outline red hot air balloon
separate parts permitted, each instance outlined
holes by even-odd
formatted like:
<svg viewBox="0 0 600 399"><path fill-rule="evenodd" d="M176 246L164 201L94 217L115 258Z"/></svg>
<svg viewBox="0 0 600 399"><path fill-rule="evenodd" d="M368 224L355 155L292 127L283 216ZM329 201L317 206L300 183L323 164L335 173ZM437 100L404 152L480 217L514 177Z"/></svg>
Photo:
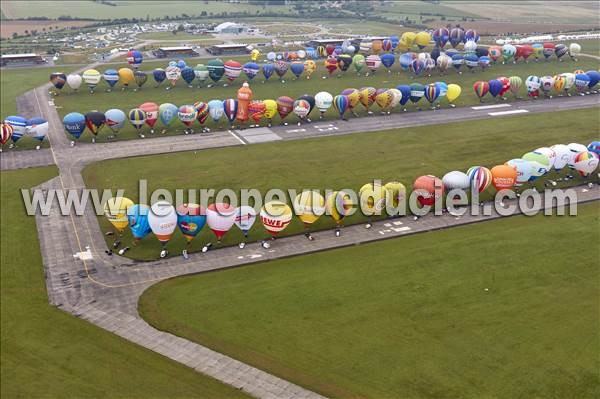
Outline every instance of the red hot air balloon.
<svg viewBox="0 0 600 399"><path fill-rule="evenodd" d="M207 223L209 227L218 239L219 243L223 237L231 228L235 222L236 214L236 209L230 205L225 203L214 203L209 205L206 212L207 218Z"/></svg>
<svg viewBox="0 0 600 399"><path fill-rule="evenodd" d="M497 80L498 80L502 83L502 87L499 94L502 98L506 92L507 93L510 89L510 82L509 78L505 77L498 77Z"/></svg>
<svg viewBox="0 0 600 399"><path fill-rule="evenodd" d="M331 56L335 50L335 46L333 44L330 44L326 45L325 49L328 56Z"/></svg>
<svg viewBox="0 0 600 399"><path fill-rule="evenodd" d="M421 176L414 181L413 186L413 190L418 192L417 199L420 204L424 206L426 205L431 206L440 199L441 199L444 192L444 187L441 179L435 176L431 175L427 175L425 176Z"/></svg>
<svg viewBox="0 0 600 399"><path fill-rule="evenodd" d="M277 111L281 119L284 120L286 116L292 112L293 111L294 99L291 98L287 96L282 96L278 98L277 99Z"/></svg>
<svg viewBox="0 0 600 399"><path fill-rule="evenodd" d="M151 133L154 133L153 127L158 119L159 113L159 108L158 104L151 102L147 102L140 105L139 107L146 115L145 123L151 128Z"/></svg>
<svg viewBox="0 0 600 399"><path fill-rule="evenodd" d="M336 57L332 56L328 56L326 60L325 61L325 67L330 75L334 72L335 72L338 66L338 63Z"/></svg>
<svg viewBox="0 0 600 399"><path fill-rule="evenodd" d="M483 102L482 98L489 92L489 83L485 81L478 81L474 83L473 88L476 94L479 98L481 102Z"/></svg>

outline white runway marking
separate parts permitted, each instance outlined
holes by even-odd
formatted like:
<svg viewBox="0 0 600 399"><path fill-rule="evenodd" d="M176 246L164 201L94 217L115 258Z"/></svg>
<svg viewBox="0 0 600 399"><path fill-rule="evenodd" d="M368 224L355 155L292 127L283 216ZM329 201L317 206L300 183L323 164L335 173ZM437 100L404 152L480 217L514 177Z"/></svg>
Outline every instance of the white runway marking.
<svg viewBox="0 0 600 399"><path fill-rule="evenodd" d="M248 144L247 143L235 133L231 130L228 130L229 133L244 145Z"/></svg>
<svg viewBox="0 0 600 399"><path fill-rule="evenodd" d="M501 108L509 107L512 105L507 103L502 103L500 104L488 105L480 106L476 106L470 107L474 110L484 110L488 109Z"/></svg>
<svg viewBox="0 0 600 399"><path fill-rule="evenodd" d="M291 133L305 132L307 130L305 129L293 129L291 130L286 130L286 132Z"/></svg>
<svg viewBox="0 0 600 399"><path fill-rule="evenodd" d="M528 113L530 111L523 109L520 109L516 110L504 111L494 112L488 113L488 115L493 116L500 116L514 114L524 113Z"/></svg>

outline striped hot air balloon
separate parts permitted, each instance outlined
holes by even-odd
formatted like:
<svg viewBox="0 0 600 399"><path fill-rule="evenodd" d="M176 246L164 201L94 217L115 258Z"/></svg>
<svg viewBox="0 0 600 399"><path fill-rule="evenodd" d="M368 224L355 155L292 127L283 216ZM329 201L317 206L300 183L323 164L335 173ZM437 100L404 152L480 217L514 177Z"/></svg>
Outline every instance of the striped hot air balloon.
<svg viewBox="0 0 600 399"><path fill-rule="evenodd" d="M492 176L491 171L487 168L483 166L474 166L468 169L467 174L469 177L472 186L477 188L478 192L482 192L486 190L490 185L492 180Z"/></svg>

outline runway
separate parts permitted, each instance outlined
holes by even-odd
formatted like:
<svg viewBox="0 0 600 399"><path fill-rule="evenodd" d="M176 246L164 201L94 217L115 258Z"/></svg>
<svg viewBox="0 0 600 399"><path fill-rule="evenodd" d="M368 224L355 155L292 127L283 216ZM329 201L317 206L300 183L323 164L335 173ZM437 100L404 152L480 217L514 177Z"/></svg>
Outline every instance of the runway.
<svg viewBox="0 0 600 399"><path fill-rule="evenodd" d="M335 237L330 230L314 233L315 241L308 241L301 235L276 240L269 250L251 242L244 250L233 247L212 250L205 254L192 254L189 260L177 257L151 262L139 262L106 253L107 247L95 214L89 209L82 215L61 216L56 203L50 216L36 215L36 219L50 303L66 311L120 336L260 398L315 398L320 396L301 387L190 341L156 330L140 318L137 309L138 298L146 288L166 278L250 264L267 260L298 255L440 229L497 219L502 217L494 211L488 216L427 216L416 221L406 218L377 221L369 231L358 225L345 227L341 237ZM365 134L387 129L497 118L518 114L548 112L599 106L600 96L595 95L500 104L490 108L488 104L472 107L408 113L398 112L391 115L376 115L344 121L317 121L307 124L215 132L203 135L176 136L106 143L70 145L57 112L47 98L48 84L26 93L32 112L42 115L49 121L50 148L38 151L8 151L0 155L2 170L56 164L59 169L59 176L41 185L43 189L84 189L81 168L91 163L106 159L244 145L357 133ZM584 202L600 200L600 187L577 187L578 201Z"/></svg>

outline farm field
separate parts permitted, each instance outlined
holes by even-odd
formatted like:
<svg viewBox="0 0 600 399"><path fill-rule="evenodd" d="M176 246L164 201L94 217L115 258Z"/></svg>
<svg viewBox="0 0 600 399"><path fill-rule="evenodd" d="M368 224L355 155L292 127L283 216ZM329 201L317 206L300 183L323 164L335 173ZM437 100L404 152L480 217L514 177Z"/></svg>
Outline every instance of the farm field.
<svg viewBox="0 0 600 399"><path fill-rule="evenodd" d="M2 294L1 309L1 395L6 398L25 397L82 397L89 398L122 397L136 398L149 397L177 397L230 398L245 397L239 391L221 384L190 369L150 351L137 346L49 305L47 296L41 255L39 249L35 219L26 215L19 189L33 187L55 176L58 170L52 167L6 172L2 172L1 209L2 229L0 282Z"/></svg>
<svg viewBox="0 0 600 399"><path fill-rule="evenodd" d="M149 288L141 298L140 311L144 318L155 327L201 343L331 397L397 397L401 391L403 397L594 397L598 387L597 368L599 307L597 299L599 275L597 264L589 259L598 259L600 208L597 203L578 206L578 217L521 216L313 254L228 270L168 280ZM522 255L526 244L527 256Z"/></svg>
<svg viewBox="0 0 600 399"><path fill-rule="evenodd" d="M583 110L568 111L393 130L372 133L361 133L346 135L190 152L104 161L87 166L82 173L87 187L101 189L124 189L126 197L138 202L138 179L148 179L148 193L159 188L170 190L195 188L220 190L226 188L239 192L242 188L259 190L263 194L272 188L300 190L304 189L337 190L344 188L357 190L364 184L379 178L383 183L395 180L404 183L409 191L412 183L419 175L430 174L441 176L451 170L466 170L473 165L485 165L489 167L519 156L533 149L558 143L582 142L586 144L597 138L597 129L589 128L600 123L598 108ZM127 252L127 256L137 259L155 259L160 251L160 242L151 236ZM206 227L191 243L189 252L198 251L208 242L214 241L213 233ZM175 233L168 245L171 254L178 255L185 246L185 240L181 234ZM238 244L242 239L242 233L234 228L223 238L223 245ZM264 239L268 235L258 221L249 233L249 241ZM304 225L295 217L282 235L300 234ZM330 218L322 217L313 226L314 230L330 229L336 226ZM364 222L366 218L359 213L344 219L345 224ZM133 239L127 230L123 236L123 245L129 245ZM103 216L98 219L105 232L111 228ZM494 195L490 187L487 198Z"/></svg>
<svg viewBox="0 0 600 399"><path fill-rule="evenodd" d="M19 35L24 35L26 30L30 32L36 30L41 33L43 30L47 30L48 28L52 28L52 30L61 29L72 27L84 27L90 25L93 21L80 21L74 20L70 21L48 20L39 20L33 21L3 21L0 25L0 35L3 39L12 37L13 33L17 33Z"/></svg>
<svg viewBox="0 0 600 399"><path fill-rule="evenodd" d="M205 10L209 18L214 14L225 12L241 12L246 11L254 14L258 9L271 12L286 13L290 11L290 7L272 5L268 7L258 7L247 4L232 3L216 1L197 1L192 6L189 2L179 0L164 2L157 2L149 0L137 0L131 1L111 0L116 6L106 5L94 2L78 0L69 1L68 9L57 7L52 2L44 1L27 1L3 0L1 6L4 17L10 19L37 16L44 16L50 18L57 18L63 15L67 14L74 18L108 19L123 18L157 17L174 16L185 14L190 15L198 15Z"/></svg>
<svg viewBox="0 0 600 399"><path fill-rule="evenodd" d="M313 95L320 91L328 91L334 95L349 87L395 87L400 84L409 84L416 82L426 84L441 80L446 82L459 84L462 88L462 95L454 102L458 106L472 105L479 102L471 87L476 80L489 80L501 76L522 76L523 82L528 75L552 75L577 69L589 70L598 68L600 64L596 59L580 57L579 61L566 60L562 63L556 60L503 65L499 63L482 72L478 67L475 73L471 73L464 66L462 75L458 75L452 67L445 76L439 76L439 72L434 71L432 77L421 76L415 79L408 71L400 71L397 60L392 69L392 74L387 73L383 67L371 76L357 75L352 67L338 79L335 74L329 78L322 79L326 72L321 60L310 80L303 77L296 79L289 70L282 85L274 74L265 84L261 73L250 83L255 99L277 98L280 94L296 98L306 93ZM169 82L165 82L157 89L151 77L143 88L137 92L133 90L121 91L118 86L111 92L104 92L107 86L103 81L91 96L84 87L72 95L69 88L63 89L64 93L55 98L55 103L60 106L59 113L62 117L71 111L85 113L95 109L104 111L110 108L119 108L127 111L138 106L144 102L152 101L158 104L169 102L177 105L192 104L200 100L207 102L212 99L235 98L238 89L246 77L242 74L230 87L223 87L226 78L212 87L189 88L181 79L173 90L165 90ZM131 125L127 124L113 140L137 138L137 133ZM174 121L168 129L168 134L183 134L185 126L178 121ZM143 68L150 73L154 67L166 67L168 60L143 63ZM406 107L410 112L420 107L424 109L430 108L428 102L424 98L416 106L409 102ZM223 118L217 125L210 119L204 124L211 128L225 129L228 124ZM333 107L324 115L331 119L339 117ZM105 129L99 136L98 140L105 141L109 131ZM85 132L80 141L87 142L91 141L91 135ZM249 56L233 57L243 63L249 61ZM296 122L297 118L292 114L286 118L291 122ZM526 90L523 86L519 95L526 97ZM364 107L358 105L358 112L364 115ZM496 101L488 95L485 101L492 103ZM442 106L447 106L447 100L441 99ZM202 60L195 61L189 60L191 66ZM281 123L277 115L273 123ZM316 109L311 117L318 118ZM372 110L377 111L378 107L374 105ZM224 62L230 57L223 57ZM118 63L116 67L125 66Z"/></svg>

